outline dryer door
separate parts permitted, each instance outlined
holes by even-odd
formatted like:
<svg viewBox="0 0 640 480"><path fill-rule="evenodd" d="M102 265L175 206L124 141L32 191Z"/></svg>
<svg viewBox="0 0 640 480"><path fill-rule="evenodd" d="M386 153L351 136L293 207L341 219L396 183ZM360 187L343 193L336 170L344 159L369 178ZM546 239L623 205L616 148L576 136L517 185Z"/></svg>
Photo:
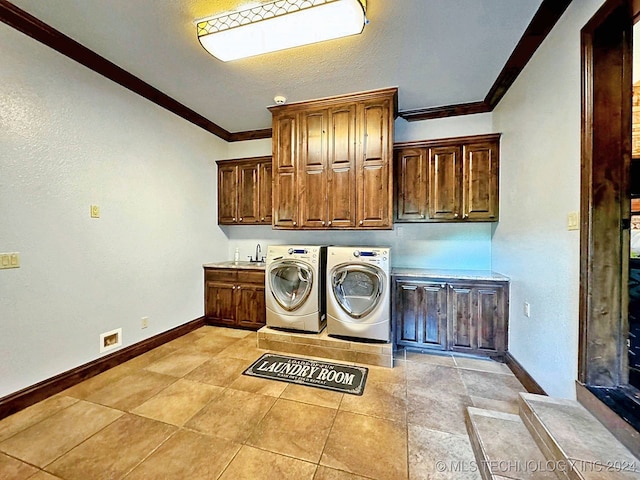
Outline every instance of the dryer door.
<svg viewBox="0 0 640 480"><path fill-rule="evenodd" d="M375 309L383 299L382 295L384 287L384 273L376 266L364 264L343 264L335 267L331 273L331 284L333 295L340 306L351 318L358 319L365 317Z"/></svg>
<svg viewBox="0 0 640 480"><path fill-rule="evenodd" d="M295 311L303 305L311 293L314 279L312 267L304 262L296 260L283 260L275 263L269 268L268 276L271 293L278 304L287 311Z"/></svg>

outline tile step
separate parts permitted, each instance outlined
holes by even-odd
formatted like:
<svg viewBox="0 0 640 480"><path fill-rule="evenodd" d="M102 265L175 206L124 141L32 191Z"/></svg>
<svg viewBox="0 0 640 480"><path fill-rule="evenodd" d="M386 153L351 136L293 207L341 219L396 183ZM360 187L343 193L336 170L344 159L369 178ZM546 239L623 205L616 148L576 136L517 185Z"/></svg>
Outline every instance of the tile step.
<svg viewBox="0 0 640 480"><path fill-rule="evenodd" d="M640 461L621 443L615 438L611 432L577 401L524 393L520 393L519 402L520 417L545 457L553 463L566 467L562 477L573 480L592 479L640 479Z"/></svg>
<svg viewBox="0 0 640 480"><path fill-rule="evenodd" d="M511 414L472 407L468 407L465 418L470 440L475 454L477 468L484 480L504 480L508 479L519 480L557 480L561 477L554 472L555 468L554 463L549 463L538 447L519 415Z"/></svg>

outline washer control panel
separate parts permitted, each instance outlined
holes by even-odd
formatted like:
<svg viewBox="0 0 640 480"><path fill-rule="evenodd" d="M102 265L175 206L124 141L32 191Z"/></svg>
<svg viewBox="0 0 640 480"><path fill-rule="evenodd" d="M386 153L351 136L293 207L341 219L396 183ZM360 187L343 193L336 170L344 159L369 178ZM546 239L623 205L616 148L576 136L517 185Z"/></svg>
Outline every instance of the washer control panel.
<svg viewBox="0 0 640 480"><path fill-rule="evenodd" d="M283 258L290 258L301 259L313 264L317 264L319 260L319 247L295 246L290 246L283 254Z"/></svg>
<svg viewBox="0 0 640 480"><path fill-rule="evenodd" d="M362 248L360 249L354 249L352 253L353 257L357 259L362 262L373 263L380 265L382 267L387 264L389 257L389 249L383 248L376 248L366 249Z"/></svg>

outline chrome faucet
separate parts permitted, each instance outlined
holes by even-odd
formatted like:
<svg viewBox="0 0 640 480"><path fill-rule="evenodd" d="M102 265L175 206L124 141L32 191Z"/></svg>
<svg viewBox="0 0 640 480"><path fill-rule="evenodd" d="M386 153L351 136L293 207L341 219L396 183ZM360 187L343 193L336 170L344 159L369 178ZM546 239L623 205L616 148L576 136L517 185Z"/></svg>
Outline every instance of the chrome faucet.
<svg viewBox="0 0 640 480"><path fill-rule="evenodd" d="M264 262L264 257L261 257L261 247L259 243L256 245L255 259L253 257L249 257L251 262L255 263Z"/></svg>

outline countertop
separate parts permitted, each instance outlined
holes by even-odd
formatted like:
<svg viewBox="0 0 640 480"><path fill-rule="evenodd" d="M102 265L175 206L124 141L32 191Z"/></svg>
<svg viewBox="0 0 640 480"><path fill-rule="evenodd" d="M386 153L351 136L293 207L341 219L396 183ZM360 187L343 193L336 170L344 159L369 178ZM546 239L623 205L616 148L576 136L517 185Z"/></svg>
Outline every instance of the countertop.
<svg viewBox="0 0 640 480"><path fill-rule="evenodd" d="M238 261L239 262L231 261L224 261L226 262L208 263L203 264L203 268L215 268L238 269L264 270L265 270L265 262L260 262Z"/></svg>
<svg viewBox="0 0 640 480"><path fill-rule="evenodd" d="M506 281L510 281L508 277L488 270L456 270L434 269L395 267L391 271L392 276L405 277L420 277L432 279L473 280Z"/></svg>

